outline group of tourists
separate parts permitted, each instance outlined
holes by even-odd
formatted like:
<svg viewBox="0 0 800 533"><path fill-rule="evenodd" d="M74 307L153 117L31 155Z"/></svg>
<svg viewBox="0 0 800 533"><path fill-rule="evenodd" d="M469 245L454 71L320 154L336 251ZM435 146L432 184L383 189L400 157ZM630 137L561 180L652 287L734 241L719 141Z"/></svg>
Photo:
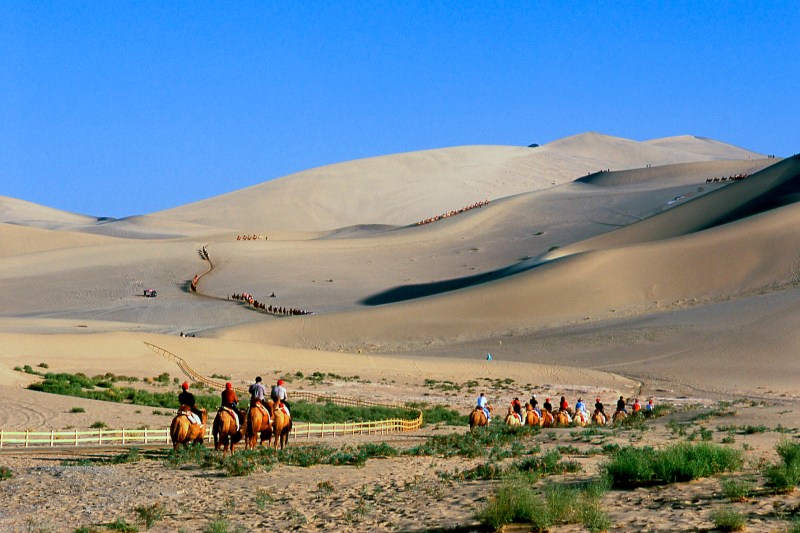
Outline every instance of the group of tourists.
<svg viewBox="0 0 800 533"><path fill-rule="evenodd" d="M716 177L712 178L707 178L705 183L711 183L731 181L738 181L749 177L749 174L745 173L742 173L729 176L725 176L721 178Z"/></svg>
<svg viewBox="0 0 800 533"><path fill-rule="evenodd" d="M451 211L432 217L421 220L415 224L417 225L422 225L430 223L462 213L476 208L480 208L485 205L488 205L489 201L488 199L486 200L480 201L460 209Z"/></svg>
<svg viewBox="0 0 800 533"><path fill-rule="evenodd" d="M258 240L262 239L267 240L267 237L263 237L260 235L252 234L254 235L237 235L237 241L239 241L246 240L244 241L253 240Z"/></svg>
<svg viewBox="0 0 800 533"><path fill-rule="evenodd" d="M267 305L257 300L251 295L245 292L243 293L233 293L230 298L237 301L243 301L254 307L255 309L263 311L270 314L284 316L296 316L313 314L313 312L302 309L292 308L280 306ZM274 291L269 297L275 297Z"/></svg>
<svg viewBox="0 0 800 533"><path fill-rule="evenodd" d="M544 411L554 416L559 413L566 413L570 423L577 415L586 421L593 418L595 414L599 414L604 425L611 418L606 414L605 407L600 397L595 398L594 410L590 419L587 406L582 397L578 398L573 409L563 395L561 397L555 410L550 398L546 397L544 402L540 405L534 393L529 401L523 405L517 396L510 402L509 414L517 417L520 423L525 425L525 412L529 409L535 411L540 419ZM633 413L650 413L655 409L654 401L651 397L643 407L638 398L634 398L631 409ZM489 422L491 419L491 412L488 400L484 393L479 394L476 407L482 410ZM614 414L619 413L629 414L625 397L621 395L616 403L616 410Z"/></svg>
<svg viewBox="0 0 800 533"><path fill-rule="evenodd" d="M220 410L226 409L236 415L237 423L237 429L244 423L242 410L238 408L239 400L231 382L226 382L220 397L221 401ZM270 395L274 409L280 409L288 416L290 416L290 406L287 400L288 396L283 379L278 379L275 385L271 388ZM257 376L249 388L250 398L249 407L255 407L260 406L267 407L267 392L262 380L261 376ZM200 425L202 415L201 410L197 407L195 397L189 390L189 382L182 382L181 391L178 396L178 400L181 405L189 407L191 413L198 418L191 421Z"/></svg>

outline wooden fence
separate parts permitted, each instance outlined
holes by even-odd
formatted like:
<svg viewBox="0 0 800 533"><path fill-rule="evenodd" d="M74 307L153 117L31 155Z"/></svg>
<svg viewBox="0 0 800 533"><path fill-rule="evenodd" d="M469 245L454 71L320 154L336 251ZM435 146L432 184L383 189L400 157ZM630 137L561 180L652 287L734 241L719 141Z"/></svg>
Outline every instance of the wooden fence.
<svg viewBox="0 0 800 533"><path fill-rule="evenodd" d="M421 410L398 404L378 402L298 391L292 393L292 400L300 400L310 402L332 403L336 405L355 407L386 407L410 411L418 415L412 419L402 419L396 418L377 421L360 422L314 423L293 422L291 437L306 439L318 438L323 439L338 436L380 434L418 430L423 424L423 415ZM60 446L153 445L172 444L168 428L160 429L115 429L73 430L41 432L29 431L7 431L0 429L0 448L9 447ZM219 389L225 387L223 383L206 378L191 369L184 359L155 345L145 342L147 346L157 353L177 363L179 367L191 380ZM209 422L205 438L206 442L213 442ZM239 394L249 395L249 391L234 387Z"/></svg>

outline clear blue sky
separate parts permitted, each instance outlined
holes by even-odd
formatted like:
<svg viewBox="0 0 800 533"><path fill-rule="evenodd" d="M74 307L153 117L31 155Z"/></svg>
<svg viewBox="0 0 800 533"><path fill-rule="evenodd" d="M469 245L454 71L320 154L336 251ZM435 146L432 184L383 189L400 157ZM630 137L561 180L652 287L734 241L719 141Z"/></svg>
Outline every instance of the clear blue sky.
<svg viewBox="0 0 800 533"><path fill-rule="evenodd" d="M790 155L800 151L800 2L440 2L407 0L388 2L145 2L63 0L54 2L6 1L0 5L0 194L82 214L118 217L148 213L207 198L317 166L370 156L467 144L541 144L588 130L638 140L685 134L709 137L767 154Z"/></svg>

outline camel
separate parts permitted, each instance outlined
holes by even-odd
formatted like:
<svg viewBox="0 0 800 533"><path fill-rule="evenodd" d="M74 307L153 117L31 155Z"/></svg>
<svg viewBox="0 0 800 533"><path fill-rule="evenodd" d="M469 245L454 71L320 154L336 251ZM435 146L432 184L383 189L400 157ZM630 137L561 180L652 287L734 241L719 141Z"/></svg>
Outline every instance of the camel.
<svg viewBox="0 0 800 533"><path fill-rule="evenodd" d="M279 445L282 450L288 442L288 438L292 428L292 423L291 416L287 414L280 407L280 403L272 408L272 415L273 421L272 434L274 439L273 444L274 448L277 449Z"/></svg>
<svg viewBox="0 0 800 533"><path fill-rule="evenodd" d="M257 442L262 445L266 442L269 443L272 435L272 418L270 414L270 410L259 403L258 405L254 405L249 408L245 420L245 449L253 449L257 446Z"/></svg>
<svg viewBox="0 0 800 533"><path fill-rule="evenodd" d="M233 454L235 445L243 438L245 428L243 423L237 431L237 421L235 418L237 415L227 408L220 408L217 413L213 423L212 434L213 434L215 450L219 450L221 446L224 452L230 451L231 455Z"/></svg>
<svg viewBox="0 0 800 533"><path fill-rule="evenodd" d="M543 409L542 412L540 424L541 427L548 428L554 427L554 419L553 414L545 409Z"/></svg>
<svg viewBox="0 0 800 533"><path fill-rule="evenodd" d="M566 411L560 410L554 415L554 424L553 422L554 427L568 427L571 423L569 415Z"/></svg>
<svg viewBox="0 0 800 533"><path fill-rule="evenodd" d="M617 424L622 422L627 416L627 414L623 411L616 411L614 414L612 419L614 424Z"/></svg>
<svg viewBox="0 0 800 533"><path fill-rule="evenodd" d="M476 408L470 413L469 420L470 430L477 426L484 426L488 425L489 421L486 416L482 408L476 406ZM492 407L487 405L487 409L491 415L492 411Z"/></svg>
<svg viewBox="0 0 800 533"><path fill-rule="evenodd" d="M182 444L186 445L191 442L201 444L204 442L205 430L205 426L207 422L207 411L201 408L201 424L192 423L188 415L191 411L190 407L186 405L181 405L170 426L170 434L173 444L173 449L177 451L178 445Z"/></svg>
<svg viewBox="0 0 800 533"><path fill-rule="evenodd" d="M534 410L530 403L526 403L525 425L530 426L541 426L542 420L538 413Z"/></svg>
<svg viewBox="0 0 800 533"><path fill-rule="evenodd" d="M598 410L596 409L593 413L592 417L592 421L591 419L593 425L606 425L606 418L604 414Z"/></svg>
<svg viewBox="0 0 800 533"><path fill-rule="evenodd" d="M520 426L521 422L515 413L512 407L508 407L508 412L505 418L505 424L511 426Z"/></svg>
<svg viewBox="0 0 800 533"><path fill-rule="evenodd" d="M580 426L578 427L583 427L587 425L589 421L588 418L584 412L580 410L577 410L573 419L573 425Z"/></svg>

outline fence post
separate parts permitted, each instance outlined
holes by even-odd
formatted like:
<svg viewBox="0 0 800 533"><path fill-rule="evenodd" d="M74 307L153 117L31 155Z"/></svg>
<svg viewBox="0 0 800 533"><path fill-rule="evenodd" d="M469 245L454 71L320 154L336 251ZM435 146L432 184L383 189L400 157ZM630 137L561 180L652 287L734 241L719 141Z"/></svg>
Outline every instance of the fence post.
<svg viewBox="0 0 800 533"><path fill-rule="evenodd" d="M4 430L0 429L0 448L4 447L3 446L3 431Z"/></svg>
<svg viewBox="0 0 800 533"><path fill-rule="evenodd" d="M50 439L50 447L53 447L54 445L54 430L51 430Z"/></svg>
<svg viewBox="0 0 800 533"><path fill-rule="evenodd" d="M78 445L78 431L76 428L75 433L75 439L74 444L76 448Z"/></svg>
<svg viewBox="0 0 800 533"><path fill-rule="evenodd" d="M122 445L125 445L125 430L123 427L122 432Z"/></svg>
<svg viewBox="0 0 800 533"><path fill-rule="evenodd" d="M29 435L29 430L26 430L25 435L25 445L26 449L28 447Z"/></svg>

